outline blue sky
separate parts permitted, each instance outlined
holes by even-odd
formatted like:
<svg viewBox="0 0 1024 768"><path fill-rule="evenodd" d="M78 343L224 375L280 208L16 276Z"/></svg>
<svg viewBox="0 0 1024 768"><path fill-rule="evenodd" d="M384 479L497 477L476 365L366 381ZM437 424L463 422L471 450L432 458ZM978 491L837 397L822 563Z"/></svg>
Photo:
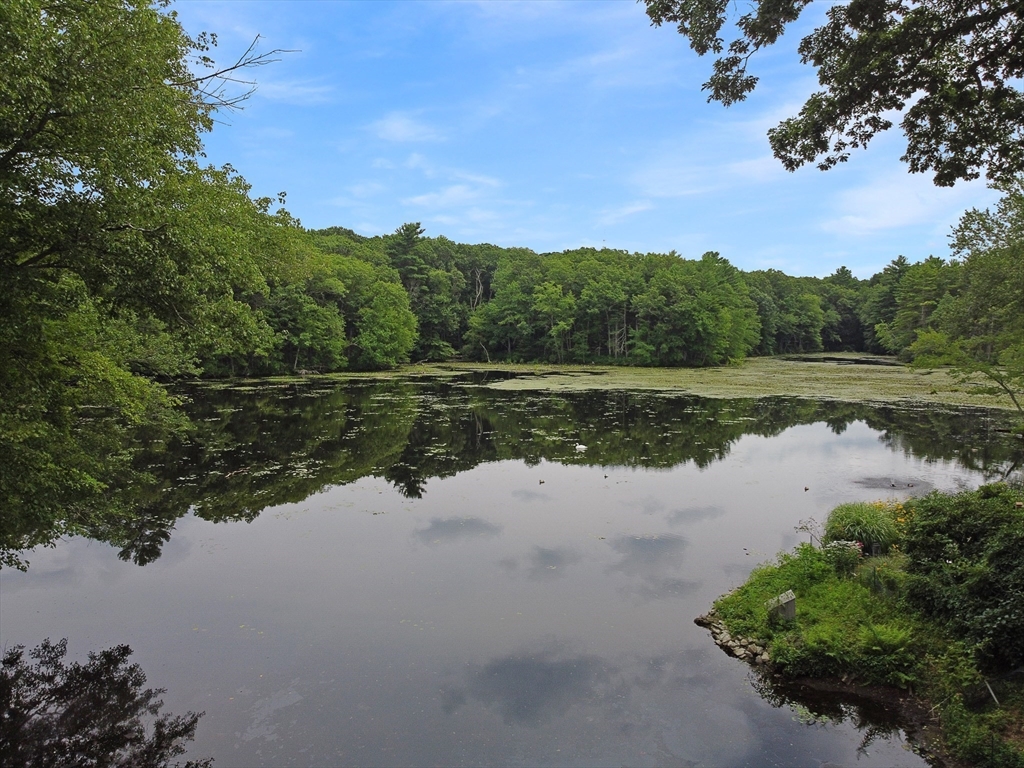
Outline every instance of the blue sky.
<svg viewBox="0 0 1024 768"><path fill-rule="evenodd" d="M642 6L630 0L318 1L179 0L173 7L188 32L217 32L221 60L239 55L258 33L261 49L294 49L280 61L252 73L260 85L243 110L226 116L206 141L209 162L233 164L261 196L287 191L287 208L308 227L345 226L367 235L388 233L406 221L421 221L428 235L551 251L587 246L698 256L713 249L744 270L777 268L791 274L825 276L843 264L867 278L901 253L913 262L931 255L947 257L949 230L966 208L989 206L997 196L981 182L936 189L927 175L910 175L899 159L905 146L898 130L878 138L844 165L824 173L810 166L790 174L772 157L765 131L797 110L816 85L814 69L800 64L795 49L802 31L794 28L776 48L756 55L752 69L763 79L750 99L730 108L707 102L701 88L713 62L698 58L672 27L652 28ZM800 22L805 33L825 11L824 3Z"/></svg>

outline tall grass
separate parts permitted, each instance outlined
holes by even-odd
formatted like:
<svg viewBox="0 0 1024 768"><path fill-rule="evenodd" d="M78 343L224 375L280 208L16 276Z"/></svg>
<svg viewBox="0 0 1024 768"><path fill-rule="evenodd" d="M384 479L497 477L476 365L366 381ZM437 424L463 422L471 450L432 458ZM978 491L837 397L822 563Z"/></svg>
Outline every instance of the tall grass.
<svg viewBox="0 0 1024 768"><path fill-rule="evenodd" d="M899 541L899 532L892 507L882 504L862 502L853 502L839 505L831 511L825 523L823 537L823 542L838 541L857 541L862 543L866 551L870 552L873 544L879 545L885 554Z"/></svg>

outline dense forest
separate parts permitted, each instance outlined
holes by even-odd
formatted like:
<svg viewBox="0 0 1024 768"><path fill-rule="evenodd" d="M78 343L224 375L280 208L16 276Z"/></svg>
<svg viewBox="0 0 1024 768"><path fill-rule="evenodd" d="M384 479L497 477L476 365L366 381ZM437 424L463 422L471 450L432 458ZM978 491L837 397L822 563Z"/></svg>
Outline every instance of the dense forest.
<svg viewBox="0 0 1024 768"><path fill-rule="evenodd" d="M455 360L679 366L722 365L746 356L833 351L856 351L896 355L908 361L954 339L969 340L980 358L996 359L1024 334L1024 242L1024 196L1018 191L1008 194L996 213L971 211L954 232L954 258L932 257L913 264L901 256L869 279L858 279L844 266L825 278L789 276L777 270L743 272L713 251L693 260L675 254L644 254L589 248L539 254L529 249L457 243L443 236L427 237L419 223L406 223L389 235L365 237L342 227L308 231L282 210L270 215L260 200L253 216L266 252L249 251L264 262L254 282L230 281L231 302L222 297L199 344L164 331L158 349L168 357L154 362L152 340L137 343L128 367L136 373L217 377L381 369L405 362ZM144 336L147 331L125 326L120 332ZM179 355L168 369L171 350Z"/></svg>
<svg viewBox="0 0 1024 768"><path fill-rule="evenodd" d="M825 278L790 276L776 270L742 272L714 252L690 260L675 254L640 254L588 248L539 255L528 249L454 243L445 237L427 238L418 223L405 224L392 235L364 238L340 227L308 233L319 250L366 260L397 273L416 319L417 337L408 353L413 360L463 359L684 366L719 365L751 355L832 351L862 351L911 359L922 350L921 339L985 340L979 355L992 358L1021 340L1024 327L1024 195L1019 189L1008 193L996 212L970 212L955 230L953 259L931 258L913 264L901 256L869 279L858 279L844 266ZM301 359L316 367L317 353L312 345ZM297 334L277 324L278 333ZM325 336L316 348L327 347Z"/></svg>

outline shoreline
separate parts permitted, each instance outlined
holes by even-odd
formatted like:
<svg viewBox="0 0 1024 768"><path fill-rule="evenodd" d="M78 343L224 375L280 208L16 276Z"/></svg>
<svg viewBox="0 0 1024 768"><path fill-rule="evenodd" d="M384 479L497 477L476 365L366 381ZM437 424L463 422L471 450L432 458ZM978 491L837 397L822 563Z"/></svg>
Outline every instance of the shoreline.
<svg viewBox="0 0 1024 768"><path fill-rule="evenodd" d="M862 707L866 704L885 711L894 717L913 750L936 768L970 768L970 765L953 757L944 746L941 728L932 703L915 695L910 691L890 686L862 683L849 678L796 676L788 677L776 671L765 648L767 644L755 638L733 637L717 614L713 610L694 619L695 624L708 630L714 643L726 654L749 665L766 688L770 688L782 703L797 704L806 706L805 702L826 696L836 703ZM761 652L754 652L750 647L760 648Z"/></svg>

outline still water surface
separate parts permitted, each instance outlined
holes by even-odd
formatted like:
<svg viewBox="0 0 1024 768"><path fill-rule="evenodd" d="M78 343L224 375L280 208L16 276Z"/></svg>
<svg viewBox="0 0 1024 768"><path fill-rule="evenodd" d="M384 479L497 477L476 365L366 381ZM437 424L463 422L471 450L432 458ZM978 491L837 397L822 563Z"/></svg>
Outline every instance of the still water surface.
<svg viewBox="0 0 1024 768"><path fill-rule="evenodd" d="M0 579L0 643L34 646L43 638L68 637L71 657L126 642L171 712L206 711L189 756L214 756L217 766L353 765L924 766L896 729L866 745L852 707L845 723L822 722L797 705L772 706L756 693L748 666L726 657L693 622L722 593L742 582L753 566L805 539L794 527L842 502L972 486L1019 461L1012 442L992 431L997 417L981 412L894 409L789 399L728 401L646 393L530 394L489 390L485 381L465 379L189 390L199 430L191 442L149 456L158 483L146 492L146 522L114 545L77 538L31 554L27 573L4 570Z"/></svg>

